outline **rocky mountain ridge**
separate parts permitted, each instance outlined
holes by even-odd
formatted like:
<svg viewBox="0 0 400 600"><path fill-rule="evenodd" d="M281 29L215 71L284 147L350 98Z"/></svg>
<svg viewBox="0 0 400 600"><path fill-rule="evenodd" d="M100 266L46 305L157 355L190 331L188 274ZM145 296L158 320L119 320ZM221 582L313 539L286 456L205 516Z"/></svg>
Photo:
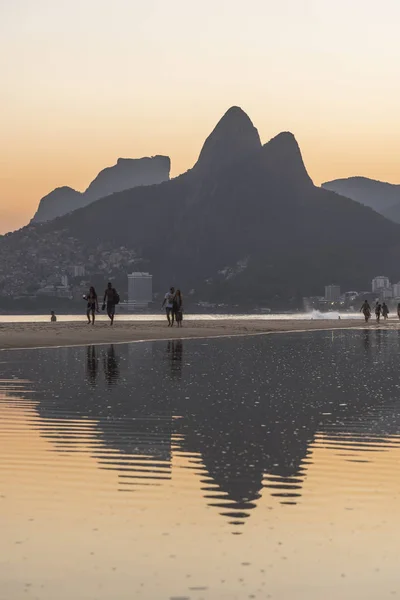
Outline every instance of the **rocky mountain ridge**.
<svg viewBox="0 0 400 600"><path fill-rule="evenodd" d="M0 253L6 258L8 274L22 264L27 265L27 273L34 272L37 263L44 255L48 261L56 260L59 269L67 265L75 248L85 248L78 254L83 265L88 255L92 260L88 280L96 275L96 262L100 263L103 245L108 251L122 249L134 262L118 262L118 273L125 274L133 269L152 272L154 292L162 293L172 285L178 286L193 298L215 302L227 302L243 306L300 307L303 296L320 295L326 283L338 282L345 289L369 289L371 279L382 270L382 256L385 256L385 272L393 280L400 279L400 227L359 203L314 185L306 170L298 144L293 134L284 131L262 146L253 124L241 109L234 107L225 114L205 143L194 167L181 176L157 185L130 189L96 201L94 205L77 210L52 222L29 226L20 231L0 239ZM19 292L24 290L24 276L19 277ZM114 277L110 267L109 276Z"/></svg>
<svg viewBox="0 0 400 600"><path fill-rule="evenodd" d="M40 200L38 208L33 218L32 223L46 222L69 213L77 209L82 208L102 197L139 186L154 185L169 180L170 172L170 159L166 155L133 159L119 158L114 166L106 168L99 173L83 193L77 191L67 186L57 188Z"/></svg>

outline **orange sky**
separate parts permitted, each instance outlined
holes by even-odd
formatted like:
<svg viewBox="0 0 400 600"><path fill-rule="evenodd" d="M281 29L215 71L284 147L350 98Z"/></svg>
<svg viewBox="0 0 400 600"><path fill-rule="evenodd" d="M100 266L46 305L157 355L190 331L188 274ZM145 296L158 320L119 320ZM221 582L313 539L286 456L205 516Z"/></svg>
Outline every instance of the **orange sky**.
<svg viewBox="0 0 400 600"><path fill-rule="evenodd" d="M278 3L274 0L204 0L200 2L148 0L139 3L128 0L71 0L67 3L44 0L16 0L0 3L0 59L2 82L0 93L0 233L25 225L32 216L41 197L59 185L69 185L82 191L102 168L115 163L118 157L138 157L160 153L171 155L173 176L193 166L205 138L230 105L240 105L250 116L265 142L282 130L290 130L297 136L307 168L315 183L339 177L359 175L400 183L398 160L400 153L400 80L397 75L400 56L397 26L400 19L399 0L351 0L282 0Z"/></svg>

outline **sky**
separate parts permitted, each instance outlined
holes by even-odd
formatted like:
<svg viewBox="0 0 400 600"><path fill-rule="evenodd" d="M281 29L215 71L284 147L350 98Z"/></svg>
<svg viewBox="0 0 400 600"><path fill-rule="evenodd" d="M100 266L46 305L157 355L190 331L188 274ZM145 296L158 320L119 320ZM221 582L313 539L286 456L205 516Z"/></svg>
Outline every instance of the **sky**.
<svg viewBox="0 0 400 600"><path fill-rule="evenodd" d="M284 129L295 133L308 171L316 185L335 178L360 175L399 184L400 128L400 95L398 25L400 18L400 0L227 0L67 0L0 0L0 234L24 226L35 213L40 198L56 187L68 185L82 192L101 169L116 163L118 157L136 158L166 153L172 159L172 175L178 175L193 165L208 134L231 105L239 105L249 114L264 143Z"/></svg>

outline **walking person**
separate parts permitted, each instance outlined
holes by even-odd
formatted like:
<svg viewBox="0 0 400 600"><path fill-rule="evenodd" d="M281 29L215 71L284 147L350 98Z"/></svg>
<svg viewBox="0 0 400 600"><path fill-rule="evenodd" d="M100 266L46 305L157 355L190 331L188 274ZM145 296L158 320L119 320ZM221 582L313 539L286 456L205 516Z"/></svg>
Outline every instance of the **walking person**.
<svg viewBox="0 0 400 600"><path fill-rule="evenodd" d="M183 315L183 300L182 295L180 290L178 289L176 292L174 301L173 310L175 318L178 328L182 327Z"/></svg>
<svg viewBox="0 0 400 600"><path fill-rule="evenodd" d="M118 293L114 287L113 289L111 282L109 282L104 294L102 310L106 309L107 314L110 320L110 325L112 326L114 321L115 313L115 307L119 302L120 298Z"/></svg>
<svg viewBox="0 0 400 600"><path fill-rule="evenodd" d="M166 293L162 304L163 309L165 305L166 314L168 322L168 327L172 327L174 324L174 317L175 319L173 307L174 307L175 292L175 288L171 287L169 292Z"/></svg>
<svg viewBox="0 0 400 600"><path fill-rule="evenodd" d="M385 321L386 320L388 319L389 310L387 304L384 302L383 301L382 308L382 315Z"/></svg>
<svg viewBox="0 0 400 600"><path fill-rule="evenodd" d="M377 301L375 307L375 314L377 323L381 322L380 321L381 312L382 308L381 304Z"/></svg>
<svg viewBox="0 0 400 600"><path fill-rule="evenodd" d="M91 286L87 295L82 297L87 301L87 310L86 315L87 313L88 324L94 325L95 319L95 312L99 312L98 299L97 294L94 287Z"/></svg>
<svg viewBox="0 0 400 600"><path fill-rule="evenodd" d="M362 312L364 314L365 322L368 323L369 319L371 316L371 309L369 304L367 300L365 300L361 307L360 312Z"/></svg>

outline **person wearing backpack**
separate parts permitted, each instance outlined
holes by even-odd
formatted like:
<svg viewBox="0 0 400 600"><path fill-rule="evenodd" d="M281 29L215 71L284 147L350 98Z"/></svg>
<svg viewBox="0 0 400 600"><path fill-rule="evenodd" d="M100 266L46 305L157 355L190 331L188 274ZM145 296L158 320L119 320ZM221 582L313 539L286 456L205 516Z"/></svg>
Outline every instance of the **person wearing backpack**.
<svg viewBox="0 0 400 600"><path fill-rule="evenodd" d="M115 306L120 302L120 297L118 293L114 287L113 289L111 282L109 282L104 294L103 304L102 309L107 309L107 314L110 319L110 325L113 325L115 314Z"/></svg>

